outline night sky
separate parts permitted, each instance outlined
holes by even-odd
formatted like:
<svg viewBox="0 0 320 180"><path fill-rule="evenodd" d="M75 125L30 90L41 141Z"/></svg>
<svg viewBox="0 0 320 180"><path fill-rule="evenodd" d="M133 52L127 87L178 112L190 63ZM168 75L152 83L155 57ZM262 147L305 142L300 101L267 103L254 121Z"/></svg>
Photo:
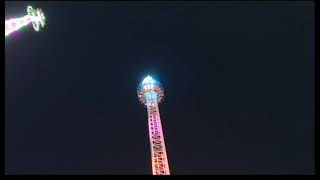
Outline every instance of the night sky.
<svg viewBox="0 0 320 180"><path fill-rule="evenodd" d="M31 25L5 39L5 174L152 174L146 108L138 101L137 86L148 73L162 82L165 93L165 101L159 105L170 166L172 174L314 174L314 4L309 2L116 2L5 2L5 18L25 16L27 4L42 9L47 19L47 26L40 32L35 32Z"/></svg>

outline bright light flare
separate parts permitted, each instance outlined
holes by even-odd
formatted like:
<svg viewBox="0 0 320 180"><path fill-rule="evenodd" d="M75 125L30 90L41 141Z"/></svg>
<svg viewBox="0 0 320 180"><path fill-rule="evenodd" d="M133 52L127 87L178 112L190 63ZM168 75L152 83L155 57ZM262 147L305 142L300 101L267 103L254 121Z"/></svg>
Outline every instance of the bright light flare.
<svg viewBox="0 0 320 180"><path fill-rule="evenodd" d="M144 81L143 79L142 84L149 84L150 82L150 84L154 83L154 81L152 77L148 75L145 79L144 77Z"/></svg>

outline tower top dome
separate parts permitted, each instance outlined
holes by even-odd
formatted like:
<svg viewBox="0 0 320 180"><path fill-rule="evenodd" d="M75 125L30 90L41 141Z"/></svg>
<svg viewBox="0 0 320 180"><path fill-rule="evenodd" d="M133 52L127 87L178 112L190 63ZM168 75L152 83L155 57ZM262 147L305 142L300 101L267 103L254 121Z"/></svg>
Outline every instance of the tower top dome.
<svg viewBox="0 0 320 180"><path fill-rule="evenodd" d="M163 100L164 92L161 83L157 80L153 78L149 75L148 76L143 79L143 80L139 85L137 91L139 100L144 104L146 103L145 100L145 93L148 92L152 91L157 93L157 102L161 102Z"/></svg>

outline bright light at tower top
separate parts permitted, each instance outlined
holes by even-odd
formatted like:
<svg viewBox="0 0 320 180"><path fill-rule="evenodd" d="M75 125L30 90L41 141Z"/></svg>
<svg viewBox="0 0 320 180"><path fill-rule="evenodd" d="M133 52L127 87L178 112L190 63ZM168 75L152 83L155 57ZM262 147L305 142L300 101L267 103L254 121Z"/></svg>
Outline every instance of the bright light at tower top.
<svg viewBox="0 0 320 180"><path fill-rule="evenodd" d="M155 83L154 79L150 76L149 75L145 78L144 79L142 82L142 84L154 84Z"/></svg>
<svg viewBox="0 0 320 180"><path fill-rule="evenodd" d="M143 88L146 89L155 90L154 88L158 86L160 88L162 88L160 82L149 75L148 76L144 78L140 85L142 89Z"/></svg>
<svg viewBox="0 0 320 180"><path fill-rule="evenodd" d="M148 95L149 91L151 93L157 93L155 94L156 96L157 102L161 102L163 98L164 94L164 92L162 86L159 81L153 78L149 75L148 76L143 79L143 80L139 85L137 91L139 100L144 104L146 104L146 100L145 98L147 93Z"/></svg>

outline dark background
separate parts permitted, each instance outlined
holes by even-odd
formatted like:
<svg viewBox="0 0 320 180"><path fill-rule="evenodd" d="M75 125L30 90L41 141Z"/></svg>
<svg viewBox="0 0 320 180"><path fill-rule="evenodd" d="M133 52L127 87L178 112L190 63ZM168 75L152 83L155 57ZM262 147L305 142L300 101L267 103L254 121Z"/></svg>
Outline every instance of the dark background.
<svg viewBox="0 0 320 180"><path fill-rule="evenodd" d="M5 45L5 174L151 174L151 167L146 110L139 102L135 91L145 75L150 74L163 84L165 92L165 101L160 105L160 109L170 166L172 174L309 174L314 172L314 4L310 2L291 2L108 2L5 2L5 18L25 16L27 5L43 9L47 19L47 26L40 32L35 32L31 26L26 27L6 38Z"/></svg>

